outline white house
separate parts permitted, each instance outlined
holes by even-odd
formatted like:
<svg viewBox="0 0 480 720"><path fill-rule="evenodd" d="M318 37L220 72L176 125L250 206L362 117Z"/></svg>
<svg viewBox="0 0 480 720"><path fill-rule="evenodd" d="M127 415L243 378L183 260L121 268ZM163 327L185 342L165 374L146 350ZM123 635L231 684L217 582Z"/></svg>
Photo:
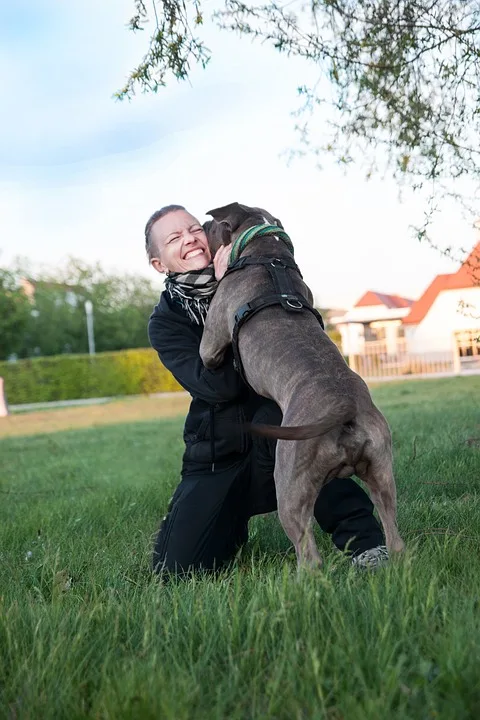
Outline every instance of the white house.
<svg viewBox="0 0 480 720"><path fill-rule="evenodd" d="M404 349L404 330L401 322L409 313L415 301L395 295L390 295L370 290L364 294L350 310L343 315L331 318L330 323L336 326L341 333L343 354L348 355L362 355L370 348L374 348L379 352L394 354Z"/></svg>
<svg viewBox="0 0 480 720"><path fill-rule="evenodd" d="M462 369L480 368L480 241L456 273L437 275L419 299L415 301L395 295L390 295L368 290L350 310L341 316L332 317L330 321L341 333L343 351L345 355L361 357L378 358L377 367L362 367L364 372L379 374L381 369L407 367L409 357L422 356L425 362L458 362L453 359L457 357Z"/></svg>
<svg viewBox="0 0 480 720"><path fill-rule="evenodd" d="M421 297L415 302L407 316L403 320L408 353L425 353L452 352L458 347L462 357L480 357L480 344L478 340L480 333L480 241L456 273L439 275L434 278Z"/></svg>

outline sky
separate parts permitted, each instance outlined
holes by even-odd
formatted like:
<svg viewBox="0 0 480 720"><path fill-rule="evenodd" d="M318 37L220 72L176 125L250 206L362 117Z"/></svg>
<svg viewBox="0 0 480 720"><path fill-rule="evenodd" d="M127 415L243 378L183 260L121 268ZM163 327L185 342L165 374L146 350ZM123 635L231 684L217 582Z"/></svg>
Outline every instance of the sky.
<svg viewBox="0 0 480 720"><path fill-rule="evenodd" d="M281 220L295 246L296 260L321 307L348 308L368 289L418 299L436 274L455 271L458 265L415 239L410 226L421 221L424 205L420 196L400 199L397 185L379 177L367 182L358 168L346 172L329 164L319 171L310 157L287 162L286 152L297 144L294 112L299 106L297 86L316 80L315 70L302 61L285 57L270 47L219 30L207 20L203 32L213 57L206 70L195 68L189 82L173 82L158 94L138 95L131 101L117 102L112 97L141 58L148 38L145 33L134 34L125 27L133 12L133 0L35 0L1 4L0 41L0 77L2 93L0 120L0 266L11 266L18 255L27 258L33 268L62 266L71 255L89 262L99 261L107 270L145 274L161 289L163 280L148 266L144 251L143 228L152 212L165 204L180 203L203 222L208 210L234 201L265 208ZM441 246L472 247L476 241L472 223L445 209L434 228L434 240ZM203 5L207 19L214 4L207 0Z"/></svg>

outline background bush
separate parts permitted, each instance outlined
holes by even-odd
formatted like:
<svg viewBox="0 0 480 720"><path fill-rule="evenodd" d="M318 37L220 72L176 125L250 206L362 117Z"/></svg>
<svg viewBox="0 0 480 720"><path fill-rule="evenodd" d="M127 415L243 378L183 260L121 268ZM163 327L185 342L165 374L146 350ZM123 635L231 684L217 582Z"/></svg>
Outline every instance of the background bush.
<svg viewBox="0 0 480 720"><path fill-rule="evenodd" d="M0 376L4 378L7 401L11 404L16 404L137 394L183 390L171 374L161 363L156 352L151 349L141 348L114 352L99 353L92 357L88 355L65 355L27 359L14 362L0 362Z"/></svg>

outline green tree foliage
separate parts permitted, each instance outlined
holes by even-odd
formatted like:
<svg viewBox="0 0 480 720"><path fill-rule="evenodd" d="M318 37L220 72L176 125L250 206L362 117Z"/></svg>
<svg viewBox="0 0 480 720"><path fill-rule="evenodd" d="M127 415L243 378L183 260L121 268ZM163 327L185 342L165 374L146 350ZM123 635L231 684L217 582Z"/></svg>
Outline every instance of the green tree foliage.
<svg viewBox="0 0 480 720"><path fill-rule="evenodd" d="M312 0L308 3L272 1L258 4L232 0L225 0L213 18L221 28L269 43L280 52L304 58L316 67L319 77L315 86L298 88L303 101L298 124L302 151L318 157L330 152L341 164L360 163L368 175L388 168L396 178L430 194L429 215L441 199L450 195L478 214L474 197L480 186L480 0ZM202 40L203 9L198 0L151 0L148 5L141 0L134 0L135 14L129 23L132 31L147 30L147 51L140 65L133 71L117 97L130 97L137 91L157 91L171 78L186 79L194 62L206 66L210 55ZM458 181L468 179L469 196ZM323 121L316 132L314 121L319 118Z"/></svg>
<svg viewBox="0 0 480 720"><path fill-rule="evenodd" d="M83 309L71 299L75 297L69 289L62 284L38 279L34 283L34 293L29 322L25 331L24 340L21 352L21 357L29 357L39 355L54 355L69 352L84 352L88 350L85 326L85 314Z"/></svg>
<svg viewBox="0 0 480 720"><path fill-rule="evenodd" d="M115 94L119 100L134 95L137 88L143 91L156 92L167 84L168 76L172 75L179 80L187 79L193 63L200 63L204 68L210 57L210 53L201 40L197 38L192 29L202 25L203 17L200 7L200 2L194 0L154 0L147 4L142 0L134 0L135 12L129 23L130 29L134 32L142 31L150 24L148 47L145 55L138 67L133 70L123 88Z"/></svg>
<svg viewBox="0 0 480 720"><path fill-rule="evenodd" d="M19 279L15 273L5 269L0 269L0 360L5 360L11 355L19 352L22 345L22 334L26 328L29 321L30 313L30 305L26 296L19 283Z"/></svg>
<svg viewBox="0 0 480 720"><path fill-rule="evenodd" d="M33 287L33 295L30 301L21 289L15 289L13 282L16 273L0 272L0 310L2 326L0 344L1 360L14 353L23 358L71 353L88 353L85 301L89 299L93 303L95 345L98 352L150 346L147 335L147 321L159 294L148 279L134 275L109 274L98 265L92 266L72 258L64 268L40 272L34 277L28 277ZM10 284L3 282L2 278L7 278Z"/></svg>

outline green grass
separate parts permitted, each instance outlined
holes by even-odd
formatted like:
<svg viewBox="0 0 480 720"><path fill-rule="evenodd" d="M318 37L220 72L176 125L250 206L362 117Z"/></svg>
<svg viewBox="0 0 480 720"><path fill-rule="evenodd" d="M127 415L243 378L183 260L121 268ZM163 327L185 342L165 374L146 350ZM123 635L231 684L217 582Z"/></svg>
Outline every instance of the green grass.
<svg viewBox="0 0 480 720"><path fill-rule="evenodd" d="M480 717L480 503L478 489L480 473L480 377L387 384L374 389L375 400L391 423L394 438L400 528L409 548L404 557L374 575L354 573L345 558L334 551L328 536L317 534L325 562L324 571L297 579L294 555L275 515L252 520L250 542L235 565L220 576L161 584L151 576L149 566L153 536L176 482L182 449L181 418L3 439L0 444L0 718L77 718L260 719L397 720L440 718L460 720Z"/></svg>

